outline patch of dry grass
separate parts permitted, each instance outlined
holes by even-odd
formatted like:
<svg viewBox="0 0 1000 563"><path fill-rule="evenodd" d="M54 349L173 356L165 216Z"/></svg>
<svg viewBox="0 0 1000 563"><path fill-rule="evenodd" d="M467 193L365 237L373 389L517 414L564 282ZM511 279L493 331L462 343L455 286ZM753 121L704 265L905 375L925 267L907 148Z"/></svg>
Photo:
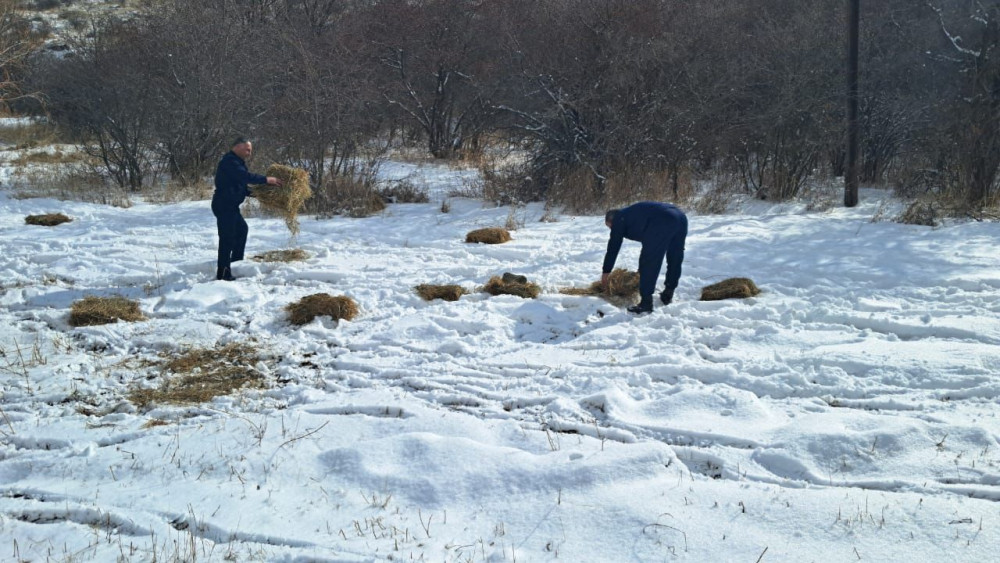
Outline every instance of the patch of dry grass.
<svg viewBox="0 0 1000 563"><path fill-rule="evenodd" d="M452 284L446 285L441 285L421 284L414 288L417 294L426 301L431 301L435 299L441 299L445 301L456 301L468 292L461 286Z"/></svg>
<svg viewBox="0 0 1000 563"><path fill-rule="evenodd" d="M104 297L88 296L72 304L69 318L69 324L74 327L91 326L114 323L119 320L126 322L133 322L145 320L137 302L121 296Z"/></svg>
<svg viewBox="0 0 1000 563"><path fill-rule="evenodd" d="M13 190L13 197L20 199L44 197L62 200L90 202L126 208L132 206L127 190L107 181L91 165L80 163L53 166L31 167L16 170L12 173L10 186Z"/></svg>
<svg viewBox="0 0 1000 563"><path fill-rule="evenodd" d="M234 343L211 349L195 349L162 361L159 365L165 379L158 389L133 389L128 396L129 400L141 408L159 404L195 404L208 402L219 396L229 395L243 388L262 388L265 383L264 377L255 367L260 360L258 351L246 343Z"/></svg>
<svg viewBox="0 0 1000 563"><path fill-rule="evenodd" d="M501 244L512 240L509 232L506 228L492 227L490 228L484 228L473 230L466 234L466 243Z"/></svg>
<svg viewBox="0 0 1000 563"><path fill-rule="evenodd" d="M600 281L593 282L590 286L582 288L561 288L560 293L571 295L599 296L612 303L621 306L633 304L638 296L639 286L639 274L619 267L610 273L609 277L607 291L602 285Z"/></svg>
<svg viewBox="0 0 1000 563"><path fill-rule="evenodd" d="M62 213L51 213L47 214L31 215L25 217L25 223L29 225L47 226L48 227L55 226L64 223L71 222L73 219Z"/></svg>
<svg viewBox="0 0 1000 563"><path fill-rule="evenodd" d="M11 161L11 165L18 167L23 167L29 165L52 165L59 164L74 163L86 160L87 156L81 152L64 152L58 148L51 151L37 150L29 152L25 152L19 155Z"/></svg>
<svg viewBox="0 0 1000 563"><path fill-rule="evenodd" d="M307 324L319 316L328 316L337 321L342 319L351 320L355 318L359 312L356 302L348 296L334 296L324 293L319 293L304 297L298 301L287 305L285 309L288 314L288 319L292 324L299 325Z"/></svg>
<svg viewBox="0 0 1000 563"><path fill-rule="evenodd" d="M298 213L304 202L312 196L312 191L309 184L309 175L306 170L273 163L266 171L266 176L278 178L282 181L282 186L273 186L265 185L252 187L252 193L262 207L283 217L290 232L294 235L299 233Z"/></svg>
<svg viewBox="0 0 1000 563"><path fill-rule="evenodd" d="M284 263L300 261L304 261L310 258L310 254L301 249L287 249L285 250L275 250L263 252L252 257L252 260L259 262L284 262Z"/></svg>
<svg viewBox="0 0 1000 563"><path fill-rule="evenodd" d="M730 278L714 284L702 288L700 301L710 301L734 298L747 298L755 296L761 293L760 289L756 285L750 278L737 277L739 278Z"/></svg>
<svg viewBox="0 0 1000 563"><path fill-rule="evenodd" d="M513 295L525 298L536 298L541 292L540 286L532 282L529 282L525 276L509 273L505 273L501 276L492 276L482 289L493 296L502 295Z"/></svg>

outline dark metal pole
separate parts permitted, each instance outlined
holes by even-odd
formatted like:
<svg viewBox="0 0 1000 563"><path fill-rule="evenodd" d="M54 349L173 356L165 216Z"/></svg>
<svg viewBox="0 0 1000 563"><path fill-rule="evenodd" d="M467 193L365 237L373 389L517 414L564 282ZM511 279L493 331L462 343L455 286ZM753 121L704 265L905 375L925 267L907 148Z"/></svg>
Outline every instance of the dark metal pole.
<svg viewBox="0 0 1000 563"><path fill-rule="evenodd" d="M858 82L859 68L859 34L860 0L849 0L848 36L847 111L848 124L847 131L847 154L846 161L844 202L846 207L853 207L857 205L859 200L858 191L858 166L859 144L858 106L859 88Z"/></svg>

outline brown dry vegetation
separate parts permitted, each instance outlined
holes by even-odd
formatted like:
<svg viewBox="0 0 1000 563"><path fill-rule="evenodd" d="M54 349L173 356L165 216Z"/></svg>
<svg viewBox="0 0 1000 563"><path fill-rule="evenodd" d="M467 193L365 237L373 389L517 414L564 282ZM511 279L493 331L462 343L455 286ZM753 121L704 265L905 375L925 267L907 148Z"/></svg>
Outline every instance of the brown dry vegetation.
<svg viewBox="0 0 1000 563"><path fill-rule="evenodd" d="M275 250L263 252L252 257L252 260L259 262L289 262L304 261L310 258L310 254L301 249L286 249L284 250Z"/></svg>
<svg viewBox="0 0 1000 563"><path fill-rule="evenodd" d="M158 404L193 404L207 402L218 396L228 395L242 388L259 388L264 386L264 378L255 367L260 358L256 349L248 344L234 343L212 349L195 349L162 361L158 364L165 377L160 387L155 389L133 389L128 396L130 401L143 408Z"/></svg>
<svg viewBox="0 0 1000 563"><path fill-rule="evenodd" d="M752 280L748 278L737 277L739 278L730 278L703 288L700 300L705 301L710 301L734 298L746 298L755 296L759 294L760 290Z"/></svg>
<svg viewBox="0 0 1000 563"><path fill-rule="evenodd" d="M606 292L600 281L593 282L590 286L582 288L561 288L560 293L571 295L580 295L599 296L614 304L622 306L634 303L639 291L639 274L619 267L610 274Z"/></svg>
<svg viewBox="0 0 1000 563"><path fill-rule="evenodd" d="M509 231L503 228L496 227L473 230L466 234L466 243L501 244L512 240Z"/></svg>
<svg viewBox="0 0 1000 563"><path fill-rule="evenodd" d="M298 213L304 202L312 196L312 191L309 184L309 175L307 171L278 164L273 164L266 170L266 176L278 178L282 182L281 186L260 185L252 187L252 193L263 208L283 217L290 232L294 235L299 233Z"/></svg>
<svg viewBox="0 0 1000 563"><path fill-rule="evenodd" d="M72 219L63 213L51 213L47 214L31 215L25 217L25 223L29 225L47 226L49 227L72 221Z"/></svg>
<svg viewBox="0 0 1000 563"><path fill-rule="evenodd" d="M342 319L351 320L355 318L359 312L356 302L348 296L334 296L324 293L318 293L303 298L286 306L289 322L296 325L303 325L308 323L319 316L328 316L337 321Z"/></svg>
<svg viewBox="0 0 1000 563"><path fill-rule="evenodd" d="M423 299L427 301L431 301L435 299L441 299L445 301L456 301L460 299L462 295L467 293L465 289L458 285L451 284L447 285L441 285L421 284L414 288L417 294Z"/></svg>
<svg viewBox="0 0 1000 563"><path fill-rule="evenodd" d="M121 296L104 297L88 296L72 304L69 319L69 324L74 327L90 326L108 324L118 321L133 322L145 320L137 302Z"/></svg>
<svg viewBox="0 0 1000 563"><path fill-rule="evenodd" d="M505 273L501 276L492 276L483 288L483 291L493 296L502 295L513 295L525 298L536 298L541 292L540 286L533 282L529 282L525 276L517 275L509 273Z"/></svg>

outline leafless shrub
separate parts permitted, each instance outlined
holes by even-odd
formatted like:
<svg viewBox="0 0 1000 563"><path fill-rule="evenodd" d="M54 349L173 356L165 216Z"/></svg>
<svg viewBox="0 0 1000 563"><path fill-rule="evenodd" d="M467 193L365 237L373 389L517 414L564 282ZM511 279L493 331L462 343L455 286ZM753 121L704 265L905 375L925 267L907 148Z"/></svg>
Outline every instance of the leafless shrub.
<svg viewBox="0 0 1000 563"><path fill-rule="evenodd" d="M306 202L303 208L304 212L315 214L321 217L326 217L341 214L351 217L366 217L382 212L386 206L385 201L378 193L374 186L374 182L367 179L359 179L343 176L330 176L320 188L314 190L312 198Z"/></svg>
<svg viewBox="0 0 1000 563"><path fill-rule="evenodd" d="M97 203L126 208L132 205L127 191L115 184L107 182L100 173L87 164L68 164L57 166L33 166L14 170L12 185L15 197L23 199L35 197L48 197L61 200Z"/></svg>
<svg viewBox="0 0 1000 563"><path fill-rule="evenodd" d="M411 180L405 179L402 179L391 182L389 185L378 190L378 194L386 201L392 203L428 203L430 200L427 190L415 185Z"/></svg>
<svg viewBox="0 0 1000 563"><path fill-rule="evenodd" d="M932 227L937 226L938 219L940 214L933 200L927 198L923 198L912 202L896 219L896 222L909 225L929 226Z"/></svg>

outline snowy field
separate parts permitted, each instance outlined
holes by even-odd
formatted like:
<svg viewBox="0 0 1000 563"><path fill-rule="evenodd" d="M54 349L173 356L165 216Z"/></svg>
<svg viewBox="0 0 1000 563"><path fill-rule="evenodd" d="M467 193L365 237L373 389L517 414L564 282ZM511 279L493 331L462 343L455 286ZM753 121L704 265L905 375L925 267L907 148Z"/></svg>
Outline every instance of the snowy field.
<svg viewBox="0 0 1000 563"><path fill-rule="evenodd" d="M391 205L382 215L361 219L304 217L296 241L280 219L251 217L247 254L294 247L311 253L304 263L236 263L237 282L214 282L216 228L207 201L121 208L0 195L0 561L694 561L995 561L1000 543L1000 273L997 250L1000 224L963 222L932 228L873 221L885 193L864 192L859 208L809 212L802 206L755 207L716 217L691 214L686 263L674 304L637 318L595 297L563 296L557 290L597 280L608 235L601 216L560 216L543 223L540 205L516 210L514 241L496 246L464 244L465 232L506 223L510 210L456 197L443 214L440 197L464 183L459 171L399 164L385 170L430 188L434 203ZM158 358L236 342L255 346L266 385L194 406L136 406L125 399L131 390L161 384ZM70 304L86 296L116 294L138 299L148 321L72 329L67 321ZM362 310L352 323L321 318L299 328L286 322L285 305L317 292L351 296ZM490 277L507 271L526 275L544 289L536 301L474 292ZM734 276L751 277L764 291L753 299L699 302L700 287ZM420 283L456 283L473 292L457 302L424 302L411 289ZM24 225L25 215L62 211L75 220L52 228ZM626 241L617 266L635 269L640 245Z"/></svg>

